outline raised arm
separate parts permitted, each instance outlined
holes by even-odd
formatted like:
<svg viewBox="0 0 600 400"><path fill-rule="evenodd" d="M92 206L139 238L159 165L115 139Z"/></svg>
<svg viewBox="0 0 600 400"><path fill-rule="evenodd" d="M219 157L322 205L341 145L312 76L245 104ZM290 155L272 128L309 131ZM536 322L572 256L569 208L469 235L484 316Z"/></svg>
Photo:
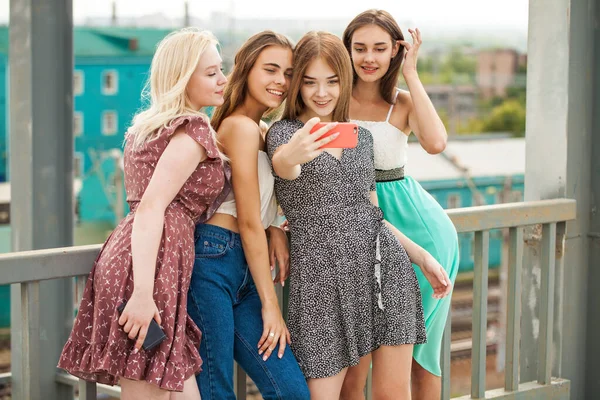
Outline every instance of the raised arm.
<svg viewBox="0 0 600 400"><path fill-rule="evenodd" d="M275 147L272 157L272 163L274 171L280 178L288 180L293 180L300 176L301 170L301 165L312 160L324 151L319 148L335 139L338 135L337 132L326 138L317 140L323 135L335 127L337 123L331 123L324 126L311 135L310 130L320 121L317 116L307 121L303 127L294 133L287 143L280 143L279 139L272 136L278 134L276 131L270 132L267 139L269 147Z"/></svg>
<svg viewBox="0 0 600 400"><path fill-rule="evenodd" d="M414 30L408 29L413 39L413 44L403 41L399 41L406 49L404 62L402 68L402 72L410 93L400 93L398 100L409 107L408 122L410 128L415 134L423 148L430 154L437 154L441 152L445 149L447 141L447 134L446 129L434 106L426 92L418 75L417 68L417 59L418 51L422 42L421 35L419 29Z"/></svg>

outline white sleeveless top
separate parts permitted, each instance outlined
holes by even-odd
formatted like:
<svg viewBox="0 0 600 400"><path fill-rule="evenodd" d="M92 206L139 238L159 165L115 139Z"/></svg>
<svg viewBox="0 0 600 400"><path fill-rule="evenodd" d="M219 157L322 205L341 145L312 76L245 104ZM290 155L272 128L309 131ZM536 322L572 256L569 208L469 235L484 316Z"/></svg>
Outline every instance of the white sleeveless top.
<svg viewBox="0 0 600 400"><path fill-rule="evenodd" d="M277 212L277 203L274 191L274 178L272 173L271 166L267 153L263 151L259 151L258 158L258 177L260 197L261 207L261 218L263 226L265 229L272 225L276 222ZM233 192L230 192L228 196L215 213L229 214L237 218L237 211L236 204Z"/></svg>
<svg viewBox="0 0 600 400"><path fill-rule="evenodd" d="M353 120L351 121L369 130L372 134L374 145L374 159L375 169L380 170L388 170L403 167L407 164L408 136L403 132L389 122L398 93L396 90L393 103L390 107L385 121L369 121Z"/></svg>

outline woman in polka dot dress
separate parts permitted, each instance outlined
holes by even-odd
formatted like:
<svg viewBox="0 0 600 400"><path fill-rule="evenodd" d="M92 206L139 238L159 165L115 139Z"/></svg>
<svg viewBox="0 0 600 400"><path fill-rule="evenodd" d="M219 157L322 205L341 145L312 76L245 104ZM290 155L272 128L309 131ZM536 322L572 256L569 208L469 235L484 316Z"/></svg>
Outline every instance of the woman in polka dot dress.
<svg viewBox="0 0 600 400"><path fill-rule="evenodd" d="M360 358L373 353L373 394L375 398L410 398L409 382L413 345L426 341L420 290L411 262L421 265L437 296L444 296L449 292L448 277L434 258L384 221L381 210L377 207L373 160L373 144L370 132L362 127L358 131L358 145L354 148L320 149L337 135L320 140L321 135L329 130L335 131L335 122L347 122L352 85L352 65L343 44L335 35L323 32L310 32L301 39L294 52L294 71L283 119L272 126L267 135L267 146L276 176L275 188L277 197L289 223L291 237L290 258L290 293L288 325L292 340L291 347L308 381L312 400L338 399L348 367L359 364ZM312 134L311 130L319 120L331 123Z"/></svg>
<svg viewBox="0 0 600 400"><path fill-rule="evenodd" d="M223 162L206 116L197 111L206 106L217 106L223 103L223 90L226 80L221 71L221 61L213 34L190 29L169 34L158 47L152 63L150 78L151 106L136 116L126 138L125 153L125 183L131 212L117 227L105 243L89 276L72 333L63 350L58 366L83 379L112 385L120 381L123 399L200 399L194 375L200 370L201 360L198 351L201 333L186 311L187 296L194 260L194 226L212 215L229 192L228 166ZM161 325L166 337L159 345L146 352L142 347L151 319ZM127 301L120 318L116 307Z"/></svg>

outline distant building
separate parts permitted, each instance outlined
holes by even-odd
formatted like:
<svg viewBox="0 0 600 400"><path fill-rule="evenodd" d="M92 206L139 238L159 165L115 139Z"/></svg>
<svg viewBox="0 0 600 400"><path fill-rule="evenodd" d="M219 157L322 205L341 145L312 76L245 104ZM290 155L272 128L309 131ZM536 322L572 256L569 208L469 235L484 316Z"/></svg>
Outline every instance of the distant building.
<svg viewBox="0 0 600 400"><path fill-rule="evenodd" d="M477 104L478 90L476 86L472 85L463 85L439 84L437 85L426 85L425 89L436 109L444 114L448 117L448 128L449 132L454 133L458 132L460 126L466 126L469 120L477 116Z"/></svg>
<svg viewBox="0 0 600 400"><path fill-rule="evenodd" d="M512 49L494 49L496 50L479 51L477 58L477 84L483 99L489 99L493 97L505 97L507 88L511 86L525 86L524 76L519 75L519 68L526 66L527 60L527 56Z"/></svg>
<svg viewBox="0 0 600 400"><path fill-rule="evenodd" d="M524 189L525 151L525 138L482 138L462 136L460 140L449 140L446 150L441 154L432 156L424 151L418 143L409 143L407 173L415 179L446 209L522 201ZM464 272L473 269L473 234L459 234L459 244L461 251L460 270ZM502 249L502 231L491 231L490 236L490 244L489 261L492 268L500 266Z"/></svg>
<svg viewBox="0 0 600 400"><path fill-rule="evenodd" d="M118 196L110 189L116 168L115 153L122 149L124 134L133 116L142 106L140 94L148 76L150 63L157 44L171 30L148 28L74 27L74 59L73 86L74 100L73 133L75 140L75 175L83 184L77 203L81 220L113 220ZM8 27L0 27L0 181L8 180L8 123L8 79L7 75L8 57Z"/></svg>
<svg viewBox="0 0 600 400"><path fill-rule="evenodd" d="M132 117L142 104L140 94L147 77L152 56L156 45L169 31L161 29L75 27L74 36L75 65L73 86L75 103L74 110L75 165L78 220L84 222L113 222L126 210L121 179L121 153L124 135ZM492 204L502 201L503 187L509 179L512 200L519 200L522 193L524 162L524 141L520 139L488 139L484 140L451 140L446 151L442 155L432 156L427 154L416 144L410 144L408 170L445 208L462 207L481 203ZM477 87L442 85L426 88L438 109L446 109L449 115L458 115L457 124L461 124L471 116L475 108ZM8 32L6 27L0 27L0 157L0 179L8 179L6 170L8 99L7 75ZM463 238L460 245L469 245ZM468 267L470 260L463 260ZM502 154L509 154L511 158L507 158Z"/></svg>

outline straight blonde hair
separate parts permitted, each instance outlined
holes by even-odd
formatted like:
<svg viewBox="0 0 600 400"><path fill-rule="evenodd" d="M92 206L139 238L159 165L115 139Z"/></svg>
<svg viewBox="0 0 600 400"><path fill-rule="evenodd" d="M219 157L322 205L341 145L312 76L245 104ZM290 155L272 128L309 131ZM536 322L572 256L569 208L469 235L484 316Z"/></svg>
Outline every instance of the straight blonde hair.
<svg viewBox="0 0 600 400"><path fill-rule="evenodd" d="M305 111L306 107L300 93L305 73L310 63L320 57L332 68L339 79L340 94L332 116L332 121L343 122L349 122L349 109L352 90L352 66L350 58L341 39L331 33L319 31L311 31L304 35L298 43L294 52L294 70L288 97L282 119L296 119Z"/></svg>
<svg viewBox="0 0 600 400"><path fill-rule="evenodd" d="M218 41L212 33L194 28L186 28L169 33L159 44L152 60L149 78L145 85L142 96L149 104L148 108L140 112L133 118L133 122L126 135L126 140L133 140L133 146L138 148L147 142L157 138L163 128L168 128L171 121L181 116L201 116L208 121L208 117L201 111L193 108L186 90L188 83L198 64L201 57L210 46L218 45Z"/></svg>

